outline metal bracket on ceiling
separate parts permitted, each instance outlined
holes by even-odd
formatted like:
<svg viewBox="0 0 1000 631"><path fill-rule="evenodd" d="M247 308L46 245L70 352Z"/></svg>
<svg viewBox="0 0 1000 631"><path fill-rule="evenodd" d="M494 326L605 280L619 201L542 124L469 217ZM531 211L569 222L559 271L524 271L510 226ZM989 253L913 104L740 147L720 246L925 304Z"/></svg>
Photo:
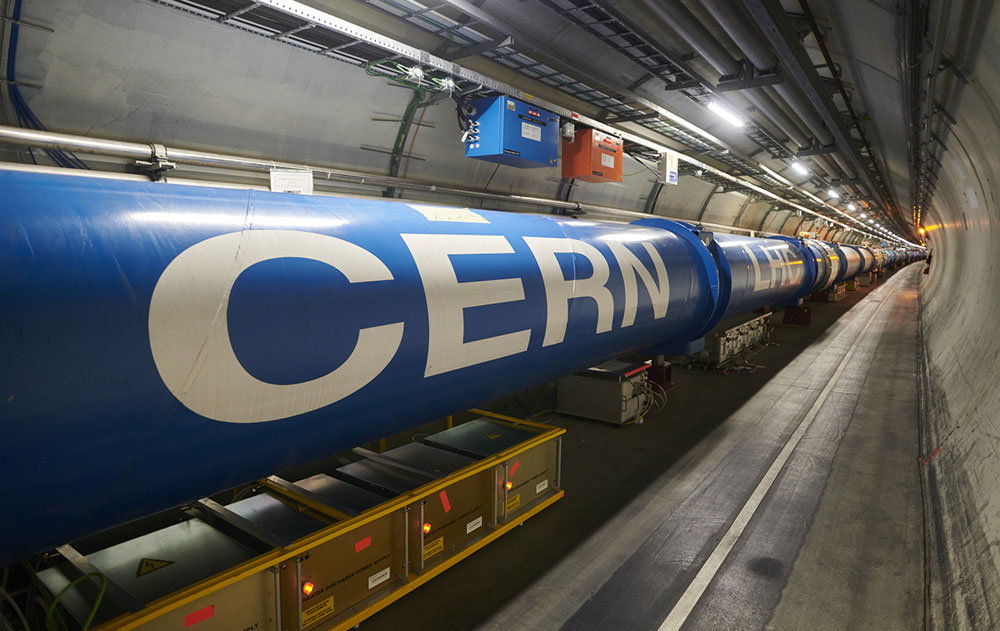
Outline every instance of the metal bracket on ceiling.
<svg viewBox="0 0 1000 631"><path fill-rule="evenodd" d="M701 87L702 83L694 78L690 80L682 81L677 81L665 84L665 90L669 91L689 89Z"/></svg>
<svg viewBox="0 0 1000 631"><path fill-rule="evenodd" d="M806 157L827 154L837 151L837 144L830 144L832 145L820 146L813 146L806 149L802 149L795 152L795 157Z"/></svg>
<svg viewBox="0 0 1000 631"><path fill-rule="evenodd" d="M443 50L436 51L434 54L448 61L456 61L460 59L483 54L503 47L512 46L514 41L513 36L508 35L496 38L472 45L463 47L447 47Z"/></svg>
<svg viewBox="0 0 1000 631"><path fill-rule="evenodd" d="M659 114L655 112L644 112L640 111L633 113L620 115L616 115L612 118L606 118L604 119L611 123L632 122L650 120L655 119L659 117Z"/></svg>
<svg viewBox="0 0 1000 631"><path fill-rule="evenodd" d="M725 92L735 90L740 90L777 84L785 80L779 68L759 72L744 58L740 63L741 68L737 75L725 75L721 77L715 89L716 92Z"/></svg>
<svg viewBox="0 0 1000 631"><path fill-rule="evenodd" d="M935 102L934 107L933 114L941 113L945 118L952 126L957 125L957 120L939 103Z"/></svg>
<svg viewBox="0 0 1000 631"><path fill-rule="evenodd" d="M945 70L951 70L955 75L964 85L968 84L969 80L957 65L949 58L942 58L937 70L939 72Z"/></svg>
<svg viewBox="0 0 1000 631"><path fill-rule="evenodd" d="M808 16L800 13L795 13L787 12L786 15L791 25L793 32L798 40L801 41L805 39L808 35L812 33L812 25Z"/></svg>
<svg viewBox="0 0 1000 631"><path fill-rule="evenodd" d="M167 151L164 145L156 143L150 143L152 159L147 161L137 160L134 164L130 165L129 171L147 176L154 182L162 180L165 173L170 170L176 168L176 164L168 160Z"/></svg>

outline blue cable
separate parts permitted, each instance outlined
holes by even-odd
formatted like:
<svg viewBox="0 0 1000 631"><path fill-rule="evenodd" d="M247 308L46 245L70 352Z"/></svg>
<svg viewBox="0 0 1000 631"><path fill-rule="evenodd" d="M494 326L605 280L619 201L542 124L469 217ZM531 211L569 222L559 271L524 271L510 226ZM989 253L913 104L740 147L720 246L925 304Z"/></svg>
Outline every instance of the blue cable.
<svg viewBox="0 0 1000 631"><path fill-rule="evenodd" d="M13 8L10 40L8 50L6 74L9 82L9 93L19 127L47 131L46 127L34 114L21 94L19 88L15 83L16 53L20 27L19 23L21 11L22 0L15 0ZM72 153L55 150L44 150L45 154L58 165L65 168L90 169L85 163ZM37 164L34 151L28 148L32 162Z"/></svg>

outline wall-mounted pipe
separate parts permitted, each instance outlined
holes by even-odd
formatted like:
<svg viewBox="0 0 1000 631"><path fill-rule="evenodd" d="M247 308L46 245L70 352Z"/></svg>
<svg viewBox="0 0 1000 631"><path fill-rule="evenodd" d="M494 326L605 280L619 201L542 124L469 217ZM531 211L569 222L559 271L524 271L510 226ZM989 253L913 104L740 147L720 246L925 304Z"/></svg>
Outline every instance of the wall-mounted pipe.
<svg viewBox="0 0 1000 631"><path fill-rule="evenodd" d="M465 189L408 179L320 166L292 163L239 156L174 148L154 143L121 142L53 132L28 130L15 127L0 126L0 144L42 148L60 148L76 152L147 161L162 158L174 163L200 167L230 169L265 173L274 168L309 170L322 179L365 185L386 186L433 193L494 200L540 207L557 208L623 217L638 218L647 217L646 213L582 202L572 202L538 197L496 193ZM813 216L826 218L812 210L755 184L719 170L681 153L682 160L718 177L770 199ZM749 230L744 228L705 223L704 225L723 230Z"/></svg>

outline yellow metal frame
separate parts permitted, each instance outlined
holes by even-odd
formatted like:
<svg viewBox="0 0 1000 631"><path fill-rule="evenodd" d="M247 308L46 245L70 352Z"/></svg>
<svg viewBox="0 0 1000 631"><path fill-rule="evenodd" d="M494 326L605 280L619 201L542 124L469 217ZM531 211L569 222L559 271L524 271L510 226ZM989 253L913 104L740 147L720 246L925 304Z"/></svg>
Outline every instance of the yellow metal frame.
<svg viewBox="0 0 1000 631"><path fill-rule="evenodd" d="M98 627L94 631L126 631L137 629L163 615L255 574L269 569L303 554L316 547L441 491L447 486L475 475L527 450L565 434L565 429L507 416L479 409L470 409L472 413L544 430L528 440L459 470L446 477L387 501L349 520L330 525L283 548L277 548L152 602L139 612L119 616ZM565 492L560 490L511 523L499 527L484 538L419 576L411 575L405 583L379 601L331 629L337 631L351 627L466 557L563 497ZM266 479L258 482L273 493L304 505L320 513L339 520L345 518L344 514L310 498L287 490Z"/></svg>
<svg viewBox="0 0 1000 631"><path fill-rule="evenodd" d="M525 513L516 520L499 527L488 535L451 557L419 575L410 574L405 583L395 589L384 597L358 613L326 629L326 631L345 631L354 627L358 624L412 591L500 537L515 527L520 526L528 519L564 497L564 491L560 490L557 493L543 501Z"/></svg>

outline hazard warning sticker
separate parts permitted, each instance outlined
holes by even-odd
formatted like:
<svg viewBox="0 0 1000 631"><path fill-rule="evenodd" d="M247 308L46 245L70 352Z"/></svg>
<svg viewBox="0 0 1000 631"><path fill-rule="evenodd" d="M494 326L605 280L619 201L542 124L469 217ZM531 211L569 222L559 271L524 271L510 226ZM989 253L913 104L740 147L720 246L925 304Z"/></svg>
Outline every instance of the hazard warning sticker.
<svg viewBox="0 0 1000 631"><path fill-rule="evenodd" d="M307 608L302 611L302 624L303 628L307 627L334 613L334 595L318 603Z"/></svg>
<svg viewBox="0 0 1000 631"><path fill-rule="evenodd" d="M510 512L520 506L520 495L516 494L509 497L506 503L506 511Z"/></svg>
<svg viewBox="0 0 1000 631"><path fill-rule="evenodd" d="M425 545L423 549L423 559L426 560L443 551L444 547L443 540L443 535Z"/></svg>
<svg viewBox="0 0 1000 631"><path fill-rule="evenodd" d="M173 564L173 561L148 558L142 558L137 567L135 575L137 577L141 577Z"/></svg>

